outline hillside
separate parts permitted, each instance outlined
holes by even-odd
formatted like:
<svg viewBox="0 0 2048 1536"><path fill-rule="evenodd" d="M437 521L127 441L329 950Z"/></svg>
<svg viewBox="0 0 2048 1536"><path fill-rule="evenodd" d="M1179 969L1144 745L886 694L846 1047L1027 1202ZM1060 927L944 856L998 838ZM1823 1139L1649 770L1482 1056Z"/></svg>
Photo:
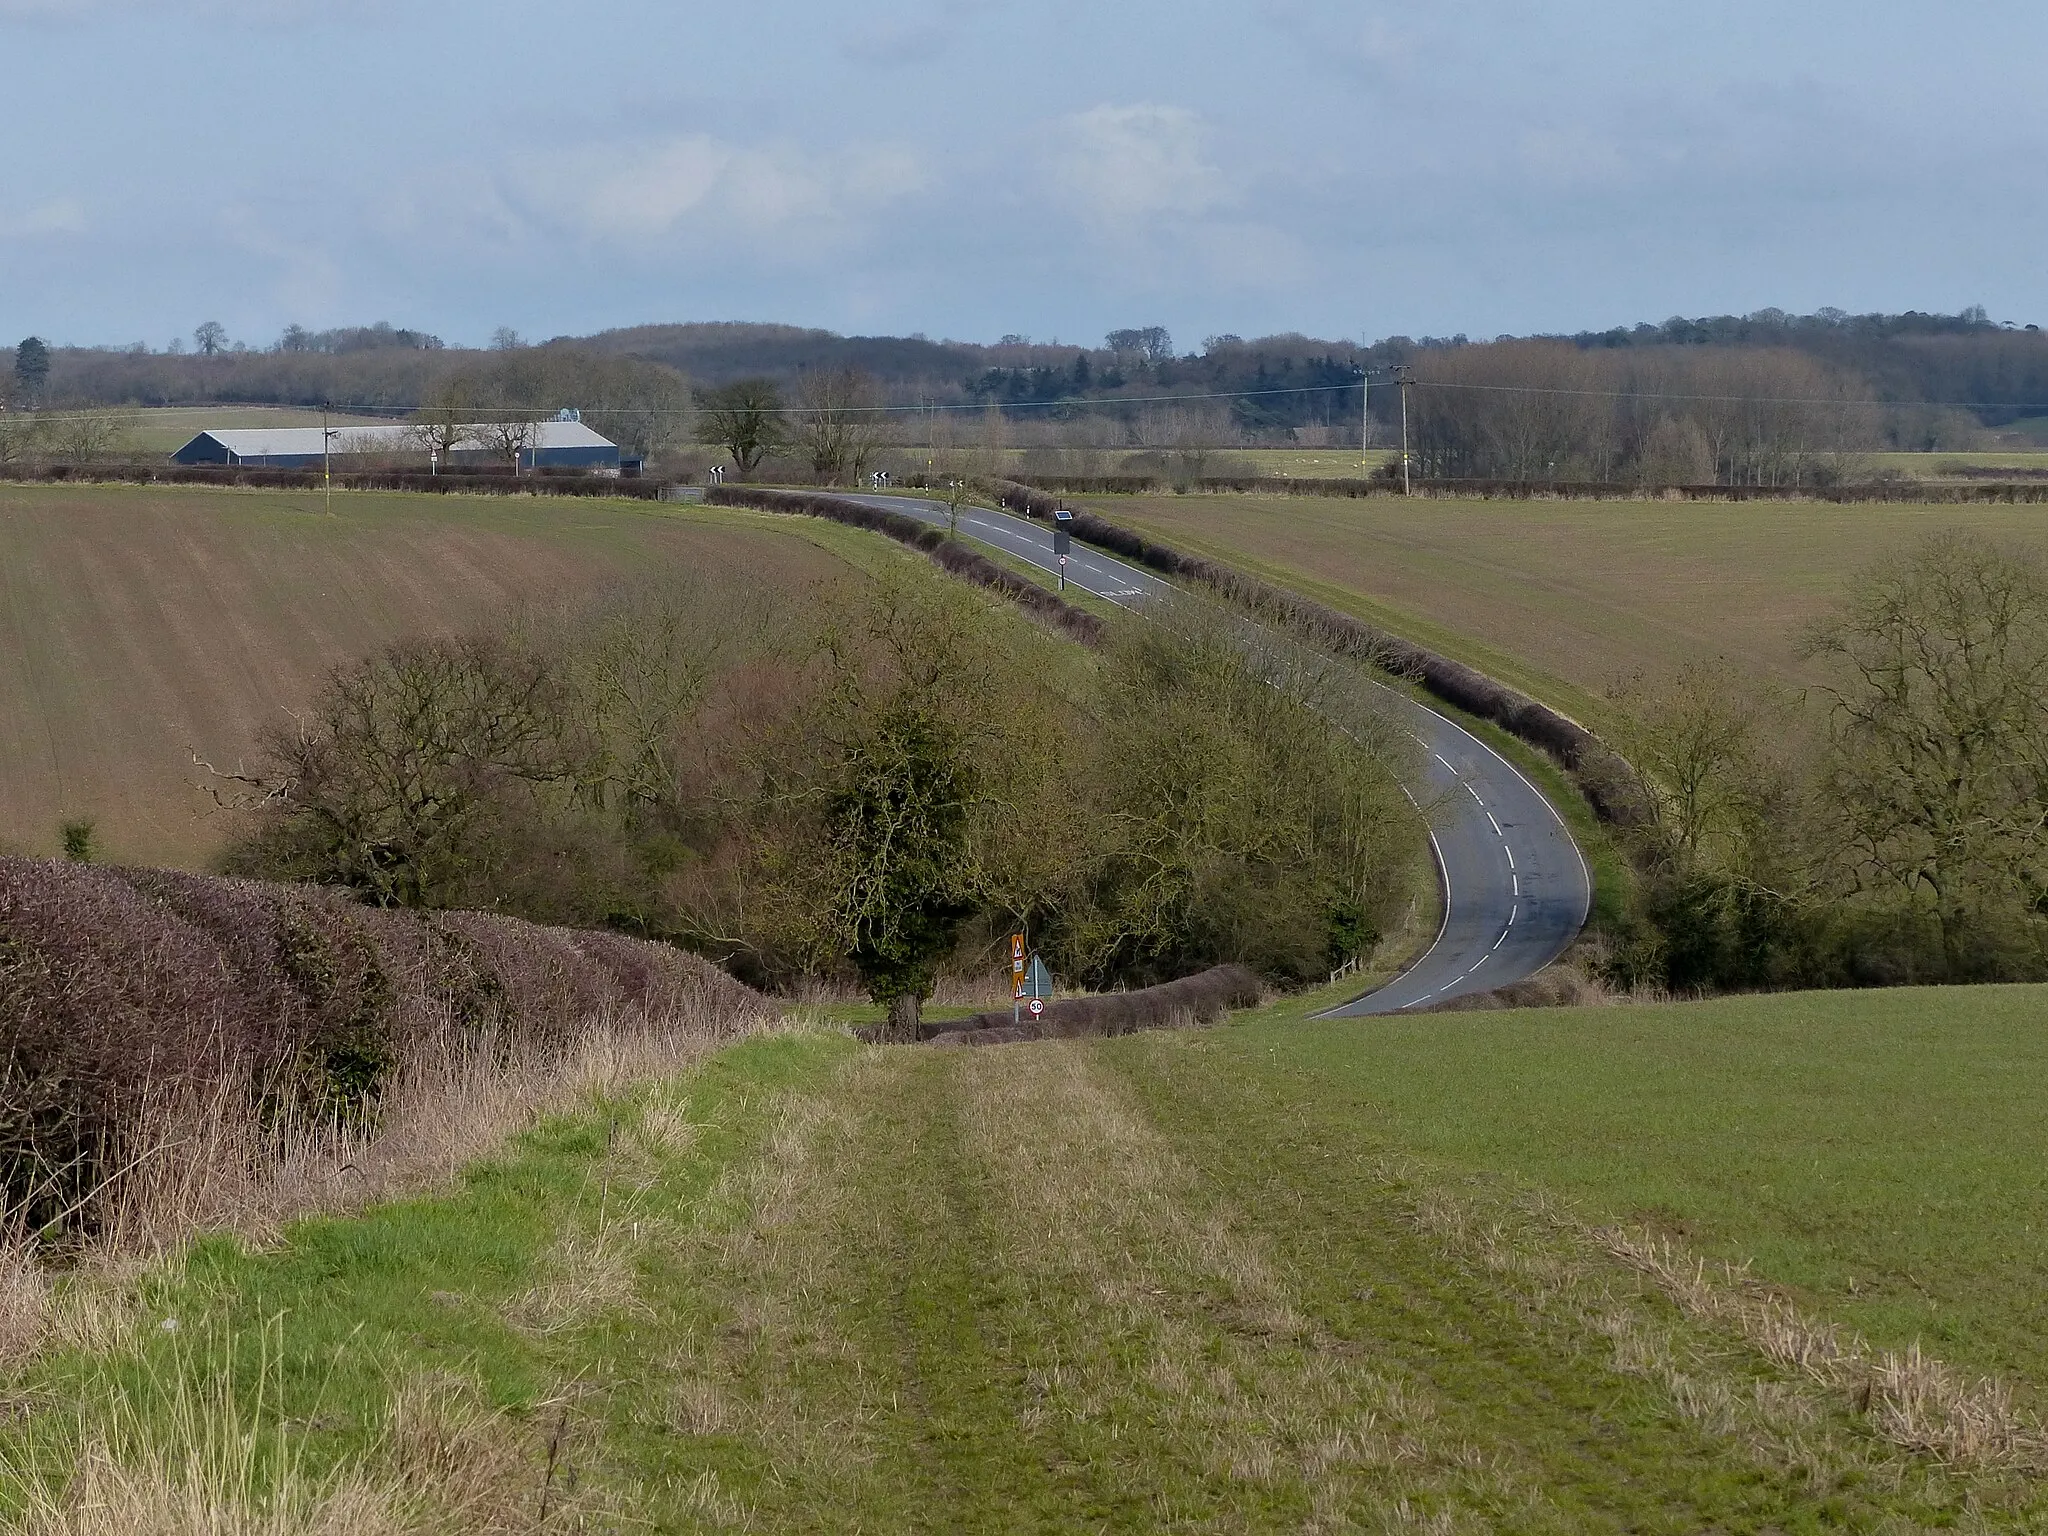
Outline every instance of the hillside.
<svg viewBox="0 0 2048 1536"><path fill-rule="evenodd" d="M1572 711L1598 717L1598 697L1613 680L1641 668L1653 676L1718 655L1773 683L1795 688L1814 679L1796 654L1800 627L1823 613L1851 574L1884 551L1906 546L1938 527L1962 527L2048 549L2038 509L2030 506L1623 502L1159 495L1083 498L1102 514L1179 546L1250 566L1293 588L1439 647Z"/></svg>
<svg viewBox="0 0 2048 1536"><path fill-rule="evenodd" d="M549 1504L571 1524L627 1516L673 1530L1050 1530L1777 1531L2037 1528L2048 1210L2034 1082L2048 1064L2037 1022L2048 993L2020 988L1752 998L1702 1004L1307 1025L1291 1007L1210 1031L979 1050L863 1049L824 1034L753 1041L672 1082L621 1092L527 1135L445 1195L300 1227L263 1252L213 1244L151 1290L131 1331L46 1358L18 1383L100 1433L116 1400L130 1404L129 1456L174 1456L233 1400L239 1434L310 1489L461 1503L477 1515ZM0 1425L0 1452L23 1466L61 1421L55 1413ZM275 1474L261 1471L218 1496L246 1500Z"/></svg>
<svg viewBox="0 0 2048 1536"><path fill-rule="evenodd" d="M1020 422L1081 426L1074 442L1098 449L1142 426L1146 442L1342 446L1356 442L1361 369L1383 384L1397 365L1416 370L1416 450L1444 477L1627 479L1643 464L1652 483L1730 477L1776 484L1784 466L1702 462L1685 441L1646 442L1659 415L1696 416L1710 397L1744 397L1760 407L1881 401L1883 409L1778 411L1766 437L1798 437L1809 451L2027 448L2048 404L2048 336L1969 310L1956 314L1788 315L1781 311L1646 323L1563 337L1321 339L1297 334L1176 338L1154 325L1059 342L1012 335L993 343L887 336L845 336L818 328L737 322L650 323L548 340L540 348L583 357L642 359L674 368L699 385L764 374L791 388L809 371L855 368L874 376L891 406L995 403ZM449 379L505 362L504 353L443 346L437 338L380 324L312 335L294 326L272 344L259 338L211 355L68 346L54 348L48 398L59 403L190 405L204 402L412 409ZM1492 407L1518 412L1532 390L1553 397L1539 413L1504 429L1524 450L1509 457L1465 439ZM1621 421L1590 425L1585 413L1603 395L1635 397ZM1383 444L1396 425L1393 390L1380 391L1373 409ZM1164 394L1201 401L1158 421L1147 407ZM1058 405L1083 399L1106 407L1076 414Z"/></svg>
<svg viewBox="0 0 2048 1536"><path fill-rule="evenodd" d="M715 572L730 580L805 585L848 568L821 544L835 535L754 514L618 502L337 493L331 518L316 494L77 486L0 486L0 840L20 852L55 852L60 820L92 817L102 856L144 863L201 864L228 833L200 788L193 753L230 770L252 750L259 729L288 724L325 669L402 635L455 630L519 604L543 605L667 571Z"/></svg>

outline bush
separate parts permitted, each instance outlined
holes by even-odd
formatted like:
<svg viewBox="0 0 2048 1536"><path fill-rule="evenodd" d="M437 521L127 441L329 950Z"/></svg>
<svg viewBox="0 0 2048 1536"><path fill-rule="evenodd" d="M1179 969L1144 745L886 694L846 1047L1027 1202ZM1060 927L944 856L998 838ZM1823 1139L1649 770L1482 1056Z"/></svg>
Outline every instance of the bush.
<svg viewBox="0 0 2048 1536"><path fill-rule="evenodd" d="M1041 1017L1014 1025L1006 1012L985 1012L929 1032L932 1043L951 1045L983 1045L1051 1038L1113 1037L1143 1030L1213 1022L1233 1009L1256 1006L1264 997L1260 978L1241 964L1220 965L1189 977L1135 991L1102 994L1050 1003Z"/></svg>
<svg viewBox="0 0 2048 1536"><path fill-rule="evenodd" d="M36 1229L91 1219L92 1196L116 1170L153 1151L145 1143L145 1118L169 1103L210 1102L275 1117L358 1118L374 1115L380 1086L400 1062L434 1042L470 1049L557 1051L600 1016L662 1027L701 1011L736 1029L761 1001L705 961L668 946L607 934L582 934L473 913L430 915L362 908L336 892L152 870L128 870L0 857L0 1189L12 1214Z"/></svg>

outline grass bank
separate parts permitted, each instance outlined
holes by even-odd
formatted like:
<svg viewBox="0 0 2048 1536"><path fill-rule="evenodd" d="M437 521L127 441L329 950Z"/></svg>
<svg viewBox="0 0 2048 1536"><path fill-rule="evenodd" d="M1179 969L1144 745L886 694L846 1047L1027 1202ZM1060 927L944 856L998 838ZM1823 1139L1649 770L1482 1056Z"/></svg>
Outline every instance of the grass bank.
<svg viewBox="0 0 2048 1536"><path fill-rule="evenodd" d="M604 588L685 571L796 590L898 558L856 531L740 510L623 501L337 492L331 517L316 493L131 486L0 485L0 850L55 854L62 819L92 818L101 856L126 862L201 867L231 831L200 789L193 752L229 770L251 754L258 732L306 705L326 669L405 637L470 629L516 606L577 602Z"/></svg>
<svg viewBox="0 0 2048 1536"><path fill-rule="evenodd" d="M829 1035L755 1039L672 1079L610 1094L525 1135L445 1194L297 1227L264 1252L216 1241L137 1289L122 1325L38 1360L8 1390L41 1410L0 1427L14 1465L60 1476L83 1441L130 1465L152 1442L175 1473L178 1405L225 1391L255 1444L244 1503L291 1471L302 1500L382 1500L386 1529L1017 1530L1793 1531L2041 1528L2048 1504L2027 1411L2041 1374L2044 1187L2038 1165L2041 989L1737 999L1709 1004L1305 1025L1286 1007L1208 1031L960 1052L861 1048ZM2017 1403L1968 1378L1981 1369L2017 1382Z"/></svg>
<svg viewBox="0 0 2048 1536"><path fill-rule="evenodd" d="M1796 655L1798 629L1833 603L1848 576L1883 551L1909 544L1935 528L1964 527L2040 548L2045 524L2035 507L1885 504L1376 500L1350 501L1230 495L1084 497L1100 513L1183 548L1236 564L1449 654L1596 725L1608 683L1639 668L1654 674L1717 655L1788 686L1812 680Z"/></svg>

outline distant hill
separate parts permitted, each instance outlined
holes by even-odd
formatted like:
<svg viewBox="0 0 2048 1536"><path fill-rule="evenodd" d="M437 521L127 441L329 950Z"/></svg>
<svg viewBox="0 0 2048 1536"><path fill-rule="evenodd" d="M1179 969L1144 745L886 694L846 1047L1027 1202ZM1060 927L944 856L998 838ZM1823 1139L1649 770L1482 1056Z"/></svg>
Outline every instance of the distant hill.
<svg viewBox="0 0 2048 1536"><path fill-rule="evenodd" d="M1256 338L1208 336L1199 350L1178 351L1161 327L1112 332L1099 346L1051 345L1012 335L992 344L891 336L843 336L827 330L768 323L700 322L643 325L551 340L523 351L646 360L706 386L762 375L791 386L807 369L856 368L874 376L892 405L989 403L1052 420L1068 400L1142 400L1163 394L1236 396L1228 411L1236 428L1258 436L1318 425L1334 430L1356 410L1360 370L1458 359L1456 372L1467 381L1525 371L1530 341L1568 347L1590 358L1626 356L1686 371L1702 357L1745 352L1808 355L1862 398L1893 404L1971 404L1974 424L1992 428L2048 412L2048 340L2036 326L1994 321L1979 307L1954 314L1853 315L1827 308L1802 317L1775 310L1534 338L1388 337L1369 344L1291 334ZM381 324L310 333L295 325L272 347L231 346L209 356L131 348L54 348L47 395L51 403L319 405L399 415L419 405L446 379L503 358L504 352L446 347L428 333Z"/></svg>

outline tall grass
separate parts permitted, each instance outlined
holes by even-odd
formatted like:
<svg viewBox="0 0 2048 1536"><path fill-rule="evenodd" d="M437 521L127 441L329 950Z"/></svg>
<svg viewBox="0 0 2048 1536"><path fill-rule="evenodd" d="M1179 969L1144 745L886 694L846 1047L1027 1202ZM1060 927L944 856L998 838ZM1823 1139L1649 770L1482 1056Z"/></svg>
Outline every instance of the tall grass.
<svg viewBox="0 0 2048 1536"><path fill-rule="evenodd" d="M732 1031L760 1010L762 1000L706 962L670 947L610 934L551 929L479 913L429 914L365 909L330 891L155 871L127 871L0 857L0 1189L13 1225L49 1240L99 1235L147 1210L180 1231L218 1206L243 1210L249 1178L382 1132L427 1088L473 1072L559 1071L591 1048L592 1033L700 1039Z"/></svg>
<svg viewBox="0 0 2048 1536"><path fill-rule="evenodd" d="M120 1334L118 1279L209 1230L266 1242L294 1215L355 1208L440 1182L551 1108L685 1065L716 1044L765 1025L769 1003L694 955L622 936L551 929L482 914L417 914L365 910L328 891L0 857L0 1188L0 1364L57 1342L92 1344Z"/></svg>

